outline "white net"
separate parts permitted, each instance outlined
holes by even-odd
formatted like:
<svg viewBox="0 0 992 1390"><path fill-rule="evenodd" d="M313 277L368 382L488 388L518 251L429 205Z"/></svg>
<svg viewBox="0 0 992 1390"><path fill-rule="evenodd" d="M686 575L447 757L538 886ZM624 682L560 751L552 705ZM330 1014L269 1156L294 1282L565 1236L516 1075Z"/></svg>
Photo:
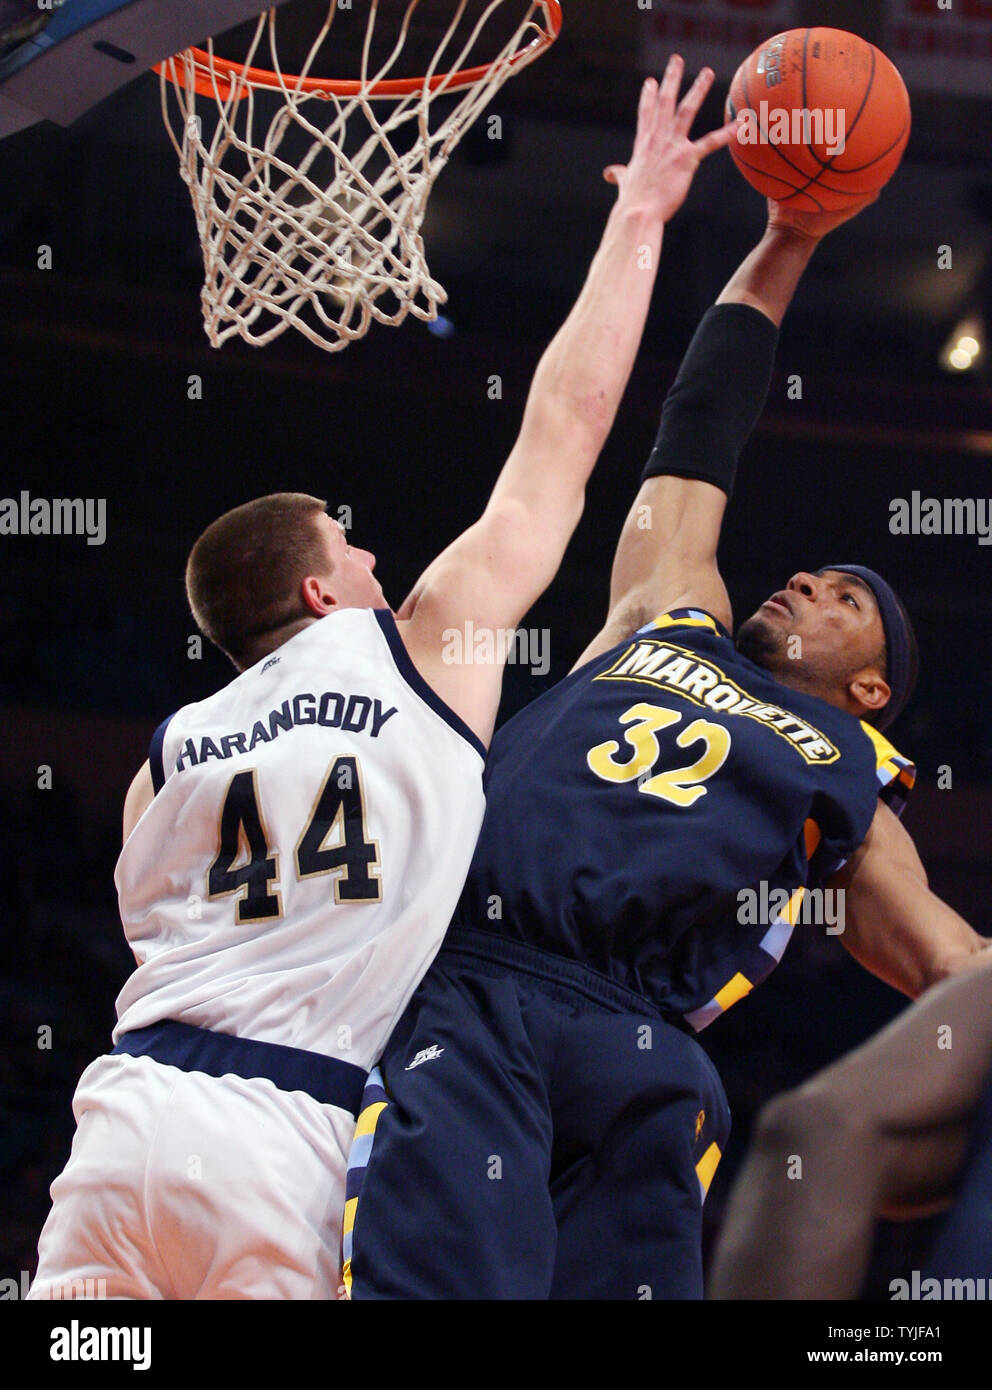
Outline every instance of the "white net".
<svg viewBox="0 0 992 1390"><path fill-rule="evenodd" d="M513 0L491 0L473 8L469 0L450 0L442 37L422 76L409 83L399 64L421 0L381 5L379 0L357 0L368 9L357 77L314 89L315 68L339 11L339 0L330 0L320 31L293 77L282 73L277 46L277 9L261 14L243 62L231 63L208 49L186 51L160 65L163 113L189 189L204 257L203 317L208 338L216 348L233 335L261 347L292 326L321 348L336 352L366 333L372 321L398 325L408 314L433 321L447 296L426 265L421 229L431 188L462 135L512 73L541 53L561 26L558 4L515 0L526 11L495 55L480 56L495 13ZM376 27L381 8L391 27L385 54Z"/></svg>

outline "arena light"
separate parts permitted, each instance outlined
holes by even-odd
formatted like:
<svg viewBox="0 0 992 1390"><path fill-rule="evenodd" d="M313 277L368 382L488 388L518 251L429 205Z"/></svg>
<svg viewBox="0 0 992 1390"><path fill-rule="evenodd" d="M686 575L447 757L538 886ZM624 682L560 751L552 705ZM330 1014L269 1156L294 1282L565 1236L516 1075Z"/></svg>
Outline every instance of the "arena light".
<svg viewBox="0 0 992 1390"><path fill-rule="evenodd" d="M975 366L983 352L983 333L981 324L975 317L960 322L951 335L941 354L941 365L947 370L958 372L966 371Z"/></svg>

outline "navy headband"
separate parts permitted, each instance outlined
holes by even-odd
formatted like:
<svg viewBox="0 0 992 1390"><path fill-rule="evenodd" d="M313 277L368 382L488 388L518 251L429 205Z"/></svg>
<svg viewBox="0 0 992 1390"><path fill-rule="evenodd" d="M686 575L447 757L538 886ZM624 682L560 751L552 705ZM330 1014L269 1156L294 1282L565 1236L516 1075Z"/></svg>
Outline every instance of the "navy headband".
<svg viewBox="0 0 992 1390"><path fill-rule="evenodd" d="M858 565L831 564L822 567L819 574L826 570L840 571L859 578L871 589L879 609L885 637L887 660L886 680L891 690L891 698L873 722L879 730L884 730L892 724L905 707L915 687L918 669L918 650L912 626L903 606L891 586L874 571Z"/></svg>

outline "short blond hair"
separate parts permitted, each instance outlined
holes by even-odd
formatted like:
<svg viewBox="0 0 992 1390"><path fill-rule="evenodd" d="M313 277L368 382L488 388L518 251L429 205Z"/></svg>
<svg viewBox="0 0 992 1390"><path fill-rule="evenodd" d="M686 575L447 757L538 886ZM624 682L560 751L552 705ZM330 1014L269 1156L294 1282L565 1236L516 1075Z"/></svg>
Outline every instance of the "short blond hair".
<svg viewBox="0 0 992 1390"><path fill-rule="evenodd" d="M327 571L329 564L325 541L315 523L326 508L325 501L302 493L276 493L252 500L225 513L205 529L192 548L186 566L186 590L191 611L200 630L242 670L257 660L261 638L307 613L300 594L300 584L310 574Z"/></svg>

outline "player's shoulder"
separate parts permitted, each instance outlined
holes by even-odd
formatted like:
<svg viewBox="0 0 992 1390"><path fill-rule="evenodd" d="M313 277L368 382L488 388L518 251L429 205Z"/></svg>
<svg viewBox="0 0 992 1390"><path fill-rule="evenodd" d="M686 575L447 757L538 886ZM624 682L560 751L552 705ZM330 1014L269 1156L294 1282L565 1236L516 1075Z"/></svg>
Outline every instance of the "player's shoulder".
<svg viewBox="0 0 992 1390"><path fill-rule="evenodd" d="M732 635L719 619L706 610L696 607L680 607L665 610L645 622L638 620L638 625L630 624L618 635L610 647L602 650L573 668L563 684L575 677L584 677L643 645L649 646L653 643L656 650L668 649L668 643L675 642L690 646L698 642L712 651L734 651Z"/></svg>
<svg viewBox="0 0 992 1390"><path fill-rule="evenodd" d="M902 815L907 799L915 784L917 773L914 763L904 755L877 729L863 720L858 720L858 726L871 745L875 763L879 794L886 805L898 816Z"/></svg>
<svg viewBox="0 0 992 1390"><path fill-rule="evenodd" d="M123 812L123 840L126 841L131 832L153 800L157 790L151 765L150 759L146 759L132 780L126 794Z"/></svg>
<svg viewBox="0 0 992 1390"><path fill-rule="evenodd" d="M706 610L695 607L685 607L666 610L638 629L633 636L647 636L677 628L710 633L716 637L732 642L732 635L726 626L716 617Z"/></svg>
<svg viewBox="0 0 992 1390"><path fill-rule="evenodd" d="M389 649L396 672L406 688L435 721L440 721L484 761L487 754L487 745L477 730L491 728L498 696L499 682L495 691L450 679L453 675L476 666L490 677L493 669L492 654L477 657L469 642L463 643L463 634L455 629L442 633L444 646L438 651L435 644L417 640L417 629L410 619L399 619L389 610L375 610L374 616Z"/></svg>
<svg viewBox="0 0 992 1390"><path fill-rule="evenodd" d="M679 656L699 658L719 662L721 668L739 659L731 633L715 615L698 607L669 608L619 638L613 646L581 667L576 667L572 674L592 673L595 666L608 669L618 661L632 660L636 664L646 661L656 664Z"/></svg>

